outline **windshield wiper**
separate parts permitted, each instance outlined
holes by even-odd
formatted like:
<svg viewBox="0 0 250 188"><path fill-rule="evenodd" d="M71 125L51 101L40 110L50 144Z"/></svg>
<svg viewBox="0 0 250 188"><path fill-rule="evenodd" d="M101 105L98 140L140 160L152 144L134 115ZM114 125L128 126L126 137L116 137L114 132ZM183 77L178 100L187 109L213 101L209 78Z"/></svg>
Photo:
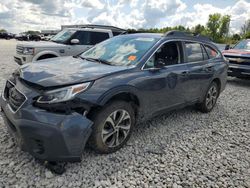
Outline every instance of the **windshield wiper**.
<svg viewBox="0 0 250 188"><path fill-rule="evenodd" d="M79 56L80 58L85 60L97 62L102 63L100 64L113 65L111 63L103 59L97 58L87 58Z"/></svg>

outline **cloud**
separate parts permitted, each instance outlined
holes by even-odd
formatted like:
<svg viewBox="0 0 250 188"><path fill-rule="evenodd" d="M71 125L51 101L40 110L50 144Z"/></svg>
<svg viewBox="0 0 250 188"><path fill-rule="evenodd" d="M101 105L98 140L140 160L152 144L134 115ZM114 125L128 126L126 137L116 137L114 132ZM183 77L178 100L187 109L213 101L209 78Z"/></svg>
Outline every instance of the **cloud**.
<svg viewBox="0 0 250 188"><path fill-rule="evenodd" d="M194 5L194 11L190 12L181 12L178 14L171 16L167 21L171 26L178 25L182 25L190 27L192 27L198 24L200 24L204 25L208 22L209 14L220 13L223 15L230 15L231 17L230 30L232 33L239 33L240 31L241 26L245 23L246 20L250 18L250 3L244 0L239 0L239 1L234 4L234 5L221 8L216 7L210 4L198 4Z"/></svg>
<svg viewBox="0 0 250 188"><path fill-rule="evenodd" d="M83 24L87 23L112 25L124 28L140 28L163 27L181 25L192 27L198 24L202 24L205 25L208 19L208 15L213 13L230 14L232 19L230 26L232 32L239 32L242 25L246 20L250 18L250 2L247 0L240 0L229 6L223 8L219 8L206 1L209 3L198 3L191 7L182 0L118 0L114 1L106 0L9 0L0 2L0 26L12 32L18 32L28 30L59 29L61 25L68 24Z"/></svg>
<svg viewBox="0 0 250 188"><path fill-rule="evenodd" d="M85 0L82 2L82 6L89 8L91 8L102 9L104 6L105 5L98 0Z"/></svg>
<svg viewBox="0 0 250 188"><path fill-rule="evenodd" d="M146 19L146 23L145 28L148 24L148 27L154 27L157 25L158 21L172 15L177 13L186 8L186 5L182 2L179 0L159 0L157 1L153 0L149 0L145 2L143 6L144 18Z"/></svg>

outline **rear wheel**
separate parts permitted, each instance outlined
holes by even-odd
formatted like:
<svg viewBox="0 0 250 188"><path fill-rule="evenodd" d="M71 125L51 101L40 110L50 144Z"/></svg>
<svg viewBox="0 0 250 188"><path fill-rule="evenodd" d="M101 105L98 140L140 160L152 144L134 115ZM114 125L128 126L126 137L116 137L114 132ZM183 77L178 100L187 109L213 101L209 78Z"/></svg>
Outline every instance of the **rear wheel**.
<svg viewBox="0 0 250 188"><path fill-rule="evenodd" d="M135 123L135 118L134 111L132 107L129 103L122 101L115 101L108 104L103 108L92 115L92 119L94 122L92 135L90 137L89 142L89 146L99 153L109 153L114 152L121 148L128 140L131 134L132 129Z"/></svg>
<svg viewBox="0 0 250 188"><path fill-rule="evenodd" d="M198 104L198 106L200 110L201 111L205 113L210 112L214 107L217 101L217 99L219 95L219 88L217 83L216 82L212 82L208 89L205 97L202 103Z"/></svg>

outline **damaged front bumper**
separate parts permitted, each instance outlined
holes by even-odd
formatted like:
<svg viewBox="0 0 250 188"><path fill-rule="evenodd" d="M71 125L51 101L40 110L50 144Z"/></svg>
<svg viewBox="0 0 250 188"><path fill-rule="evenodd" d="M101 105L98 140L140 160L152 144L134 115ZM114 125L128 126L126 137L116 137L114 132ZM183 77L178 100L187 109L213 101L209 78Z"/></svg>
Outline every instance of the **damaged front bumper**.
<svg viewBox="0 0 250 188"><path fill-rule="evenodd" d="M8 100L2 94L0 98L1 112L2 116L9 131L13 136L17 143L21 148L23 150L28 152L37 159L45 161L59 161L63 162L70 161L80 161L84 147L91 133L91 127L93 122L88 119L84 116L76 112L68 114L50 112L33 106L31 101L27 100L24 103L16 112L12 110ZM29 95L28 89L24 87L24 91ZM18 88L26 86L20 86L19 82Z"/></svg>

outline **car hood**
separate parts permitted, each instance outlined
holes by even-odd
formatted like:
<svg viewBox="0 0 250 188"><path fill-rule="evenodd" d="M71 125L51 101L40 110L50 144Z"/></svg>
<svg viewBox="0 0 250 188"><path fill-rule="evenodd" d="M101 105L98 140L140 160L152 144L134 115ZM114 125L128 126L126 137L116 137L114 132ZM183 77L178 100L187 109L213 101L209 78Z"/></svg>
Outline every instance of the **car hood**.
<svg viewBox="0 0 250 188"><path fill-rule="evenodd" d="M31 41L27 42L22 42L16 45L18 46L25 47L40 48L52 48L65 47L66 45L50 41Z"/></svg>
<svg viewBox="0 0 250 188"><path fill-rule="evenodd" d="M245 57L249 57L250 59L250 50L245 50L235 49L231 49L229 50L225 50L223 51L223 55L227 55L238 56L243 57L241 56Z"/></svg>
<svg viewBox="0 0 250 188"><path fill-rule="evenodd" d="M89 61L78 58L68 57L60 57L58 58L54 58L38 61L21 66L19 71L20 73L20 77L24 80L34 84L39 85L43 87L55 87L80 83L90 81L92 81L110 74L128 69L128 67L120 66L112 66Z"/></svg>

